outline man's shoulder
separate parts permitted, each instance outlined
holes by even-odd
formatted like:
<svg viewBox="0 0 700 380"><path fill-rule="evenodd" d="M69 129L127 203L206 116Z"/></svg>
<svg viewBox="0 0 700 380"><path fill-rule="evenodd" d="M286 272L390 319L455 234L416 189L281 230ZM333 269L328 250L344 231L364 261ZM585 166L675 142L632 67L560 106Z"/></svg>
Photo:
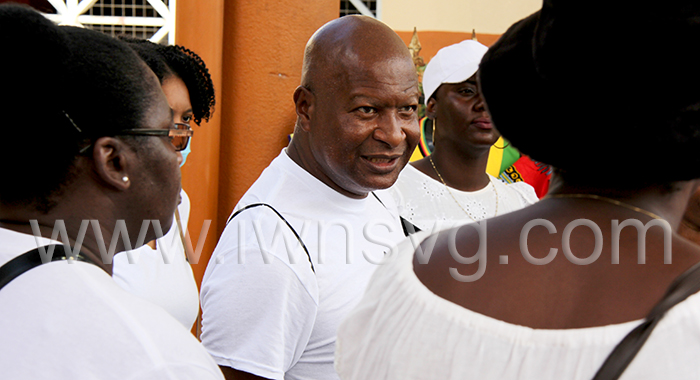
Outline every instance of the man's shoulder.
<svg viewBox="0 0 700 380"><path fill-rule="evenodd" d="M253 202L244 202L249 198L254 200L263 202L275 197L279 192L278 187L284 187L289 173L284 162L284 152L283 152L273 160L262 172L259 176L248 189L239 202L237 208L242 204L244 205Z"/></svg>
<svg viewBox="0 0 700 380"><path fill-rule="evenodd" d="M308 178L312 175L307 173L295 163L291 159L283 150L263 171L246 192L235 207L234 212L246 206L256 203L263 203L271 205L276 209L283 209L287 207L294 207L298 199L309 193L312 189L315 183Z"/></svg>

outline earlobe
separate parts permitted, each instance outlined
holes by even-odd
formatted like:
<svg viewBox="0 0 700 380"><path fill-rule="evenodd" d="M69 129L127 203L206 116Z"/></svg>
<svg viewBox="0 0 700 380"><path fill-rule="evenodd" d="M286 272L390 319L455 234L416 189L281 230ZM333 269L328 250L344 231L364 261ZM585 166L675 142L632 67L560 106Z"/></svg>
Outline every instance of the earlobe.
<svg viewBox="0 0 700 380"><path fill-rule="evenodd" d="M311 116L310 116L313 111L314 96L309 89L303 86L298 86L294 93L295 110L299 120L299 124L303 130L308 132L310 127L310 122Z"/></svg>
<svg viewBox="0 0 700 380"><path fill-rule="evenodd" d="M125 190L129 188L131 184L129 173L129 158L127 154L130 150L127 145L120 140L113 137L103 137L95 140L93 151L93 160L96 173L104 183L119 190Z"/></svg>
<svg viewBox="0 0 700 380"><path fill-rule="evenodd" d="M428 101L426 105L426 116L430 119L434 120L436 115L438 106L436 101L434 97L431 97Z"/></svg>

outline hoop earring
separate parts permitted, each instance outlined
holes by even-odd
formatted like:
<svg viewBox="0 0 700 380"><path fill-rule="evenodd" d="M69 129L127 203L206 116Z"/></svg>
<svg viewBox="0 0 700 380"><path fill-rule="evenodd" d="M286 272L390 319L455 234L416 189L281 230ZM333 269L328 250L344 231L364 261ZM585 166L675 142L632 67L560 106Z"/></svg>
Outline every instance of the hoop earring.
<svg viewBox="0 0 700 380"><path fill-rule="evenodd" d="M432 119L432 133L431 140L433 144L433 148L435 145L435 135L436 125L437 123L436 119Z"/></svg>

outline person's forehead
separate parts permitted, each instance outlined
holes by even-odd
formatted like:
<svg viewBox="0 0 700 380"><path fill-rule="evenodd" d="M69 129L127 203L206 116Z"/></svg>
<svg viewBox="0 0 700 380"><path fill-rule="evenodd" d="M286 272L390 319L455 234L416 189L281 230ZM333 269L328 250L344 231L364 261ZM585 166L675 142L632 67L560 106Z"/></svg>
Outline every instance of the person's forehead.
<svg viewBox="0 0 700 380"><path fill-rule="evenodd" d="M336 71L334 74L351 82L361 81L374 81L383 82L385 81L393 83L399 81L410 81L417 80L417 76L415 72L415 68L410 58L393 55L363 57L355 55L343 60L336 67Z"/></svg>

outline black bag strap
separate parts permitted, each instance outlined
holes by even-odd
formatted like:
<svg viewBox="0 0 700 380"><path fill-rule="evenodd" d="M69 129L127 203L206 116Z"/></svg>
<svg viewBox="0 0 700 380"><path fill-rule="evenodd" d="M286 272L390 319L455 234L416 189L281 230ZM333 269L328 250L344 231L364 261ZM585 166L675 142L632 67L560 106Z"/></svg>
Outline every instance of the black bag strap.
<svg viewBox="0 0 700 380"><path fill-rule="evenodd" d="M400 223L401 223L404 234L406 237L414 233L422 231L416 226L409 221L404 218L400 216L399 215ZM388 210L388 209L377 195L373 192L371 192L372 194L379 203Z"/></svg>
<svg viewBox="0 0 700 380"><path fill-rule="evenodd" d="M76 260L95 264L93 262L81 254L74 256L67 255L64 245L55 244L42 247L46 252L53 248L53 255L49 261L43 263L39 248L26 252L5 263L0 269L0 289L19 276L28 271L45 263L64 260Z"/></svg>
<svg viewBox="0 0 700 380"><path fill-rule="evenodd" d="M299 242L307 256L308 259L311 266L311 270L315 273L315 269L308 250L304 243L297 232L292 226L275 208L268 204L264 203L256 203L245 206L241 209L237 211L230 217L226 223L227 224L234 218L242 212L249 209L262 206L266 207L270 209L282 220L283 220L293 233L296 238Z"/></svg>
<svg viewBox="0 0 700 380"><path fill-rule="evenodd" d="M409 221L402 217L400 217L400 221L402 225L403 231L405 236L408 236L414 233L419 232L422 230L416 226Z"/></svg>
<svg viewBox="0 0 700 380"><path fill-rule="evenodd" d="M669 309L686 299L690 296L700 291L700 263L698 263L675 279L660 302L655 305L643 323L631 331L612 351L596 374L593 380L611 380L618 379L635 357L650 335L653 330Z"/></svg>

